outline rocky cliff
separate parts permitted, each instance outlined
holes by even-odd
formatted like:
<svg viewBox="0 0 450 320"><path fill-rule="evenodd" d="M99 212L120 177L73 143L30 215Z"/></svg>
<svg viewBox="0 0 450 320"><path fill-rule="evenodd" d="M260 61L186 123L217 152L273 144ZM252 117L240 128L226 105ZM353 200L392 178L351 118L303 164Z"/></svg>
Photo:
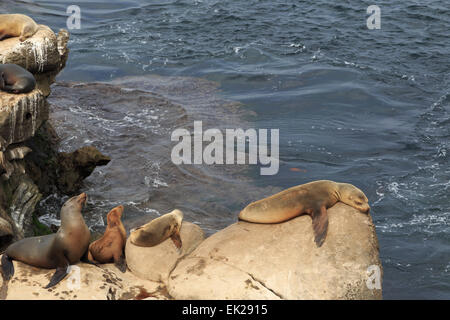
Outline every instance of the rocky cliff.
<svg viewBox="0 0 450 320"><path fill-rule="evenodd" d="M0 248L4 248L11 241L34 235L38 230L36 226L38 220L33 218L36 206L43 196L53 192L69 194L74 192L81 186L81 181L93 171L96 165L106 165L110 160L92 147L87 147L72 153L57 153L58 138L49 121L49 105L46 98L51 94L50 85L54 82L57 75L65 66L69 51L67 46L69 38L68 31L61 29L57 35L49 27L41 25L34 36L21 43L17 37L0 40L0 63L11 63L19 65L32 73L36 77L37 85L33 91L25 94L10 94L0 90Z"/></svg>

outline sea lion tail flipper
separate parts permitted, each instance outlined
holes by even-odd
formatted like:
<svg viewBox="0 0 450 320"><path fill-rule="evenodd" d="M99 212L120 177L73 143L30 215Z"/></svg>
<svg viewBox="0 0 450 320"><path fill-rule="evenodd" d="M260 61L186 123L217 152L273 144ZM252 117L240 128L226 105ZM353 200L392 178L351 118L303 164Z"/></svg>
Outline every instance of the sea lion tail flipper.
<svg viewBox="0 0 450 320"><path fill-rule="evenodd" d="M4 253L1 259L2 265L2 271L4 280L7 281L11 279L14 274L14 266L12 262L13 259L10 257L5 253Z"/></svg>
<svg viewBox="0 0 450 320"><path fill-rule="evenodd" d="M68 271L69 265L68 265L64 267L58 267L56 270L47 286L43 288L47 289L54 286L64 279L68 273Z"/></svg>
<svg viewBox="0 0 450 320"><path fill-rule="evenodd" d="M321 247L325 239L327 233L328 225L328 218L327 211L325 206L321 206L320 210L315 210L311 216L313 221L313 226L315 238L315 242L317 246L317 247Z"/></svg>
<svg viewBox="0 0 450 320"><path fill-rule="evenodd" d="M125 273L127 269L127 266L125 256L123 254L116 258L118 259L114 258L114 264L121 272Z"/></svg>
<svg viewBox="0 0 450 320"><path fill-rule="evenodd" d="M182 242L181 237L179 231L175 231L170 237L173 242L177 248L177 249L181 249L182 246Z"/></svg>

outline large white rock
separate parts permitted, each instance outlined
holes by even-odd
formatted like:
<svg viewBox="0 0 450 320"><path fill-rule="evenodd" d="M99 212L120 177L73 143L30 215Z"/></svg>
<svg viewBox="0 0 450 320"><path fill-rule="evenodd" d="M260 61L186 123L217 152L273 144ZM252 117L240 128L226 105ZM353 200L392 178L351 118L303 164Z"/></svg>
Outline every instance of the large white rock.
<svg viewBox="0 0 450 320"><path fill-rule="evenodd" d="M183 221L180 231L180 235L182 240L182 247L180 252L170 238L155 246L151 247L140 247L132 244L129 237L126 244L125 253L128 268L137 276L143 279L167 283L169 275L180 259L193 251L204 239L204 233L199 226L189 222Z"/></svg>
<svg viewBox="0 0 450 320"><path fill-rule="evenodd" d="M338 203L328 210L329 218L328 235L322 247L317 248L313 240L313 231L310 217L305 215L280 224L256 224L240 221L218 232L207 239L177 265L169 277L168 290L170 295L176 299L360 299L382 299L381 287L375 289L376 282L370 281L369 276L376 277L379 269L379 284L381 285L382 268L379 257L378 242L371 216L362 213L342 203Z"/></svg>

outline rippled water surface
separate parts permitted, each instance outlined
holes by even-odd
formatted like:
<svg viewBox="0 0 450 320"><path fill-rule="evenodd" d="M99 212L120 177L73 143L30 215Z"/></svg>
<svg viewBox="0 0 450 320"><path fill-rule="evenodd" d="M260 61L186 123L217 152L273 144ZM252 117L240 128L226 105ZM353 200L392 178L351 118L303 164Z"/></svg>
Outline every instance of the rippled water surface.
<svg viewBox="0 0 450 320"><path fill-rule="evenodd" d="M129 226L179 207L185 212L187 220L196 222L210 234L235 221L238 211L249 202L291 186L317 179L328 179L353 183L362 189L369 198L380 244L380 253L384 269L383 298L450 298L450 58L450 13L448 1L378 1L381 11L381 30L367 30L366 23L368 1L259 1L253 0L217 1L83 1L69 2L80 6L82 15L81 30L71 30L70 59L51 95L52 117L63 140L61 147L65 151L91 143L113 159L108 166L99 168L86 180L85 189L90 196L88 221L93 228L102 228L107 211L118 203L126 203L125 223ZM192 130L193 120L202 120L205 128L280 128L280 170L276 176L259 176L259 166L175 166L170 160L170 133L179 126ZM68 1L7 1L0 2L0 12L22 12L57 30L66 26Z"/></svg>

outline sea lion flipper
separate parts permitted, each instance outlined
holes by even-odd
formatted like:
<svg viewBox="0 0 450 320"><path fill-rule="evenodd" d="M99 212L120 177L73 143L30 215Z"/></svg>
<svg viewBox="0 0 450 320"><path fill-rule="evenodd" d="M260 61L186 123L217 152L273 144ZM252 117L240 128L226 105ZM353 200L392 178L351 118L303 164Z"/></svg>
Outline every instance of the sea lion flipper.
<svg viewBox="0 0 450 320"><path fill-rule="evenodd" d="M125 256L122 254L118 259L114 259L114 264L121 272L125 273L127 269L127 266Z"/></svg>
<svg viewBox="0 0 450 320"><path fill-rule="evenodd" d="M85 263L93 265L98 266L98 262L96 262L91 253L89 250L90 246L87 251L85 253L80 259L80 261Z"/></svg>
<svg viewBox="0 0 450 320"><path fill-rule="evenodd" d="M182 245L182 242L179 231L177 231L173 233L170 237L173 242L177 248L177 249L181 249Z"/></svg>
<svg viewBox="0 0 450 320"><path fill-rule="evenodd" d="M11 258L5 253L4 253L1 260L2 264L2 271L4 280L7 281L11 279L14 274L14 266L12 262L12 258Z"/></svg>
<svg viewBox="0 0 450 320"><path fill-rule="evenodd" d="M313 227L315 238L315 242L317 246L317 247L321 247L325 239L327 233L328 225L328 218L327 211L325 206L321 206L320 210L315 210L311 216L313 221Z"/></svg>
<svg viewBox="0 0 450 320"><path fill-rule="evenodd" d="M48 285L45 287L43 288L47 289L54 286L64 279L68 273L68 267L69 267L68 265L64 267L58 267L52 277Z"/></svg>

